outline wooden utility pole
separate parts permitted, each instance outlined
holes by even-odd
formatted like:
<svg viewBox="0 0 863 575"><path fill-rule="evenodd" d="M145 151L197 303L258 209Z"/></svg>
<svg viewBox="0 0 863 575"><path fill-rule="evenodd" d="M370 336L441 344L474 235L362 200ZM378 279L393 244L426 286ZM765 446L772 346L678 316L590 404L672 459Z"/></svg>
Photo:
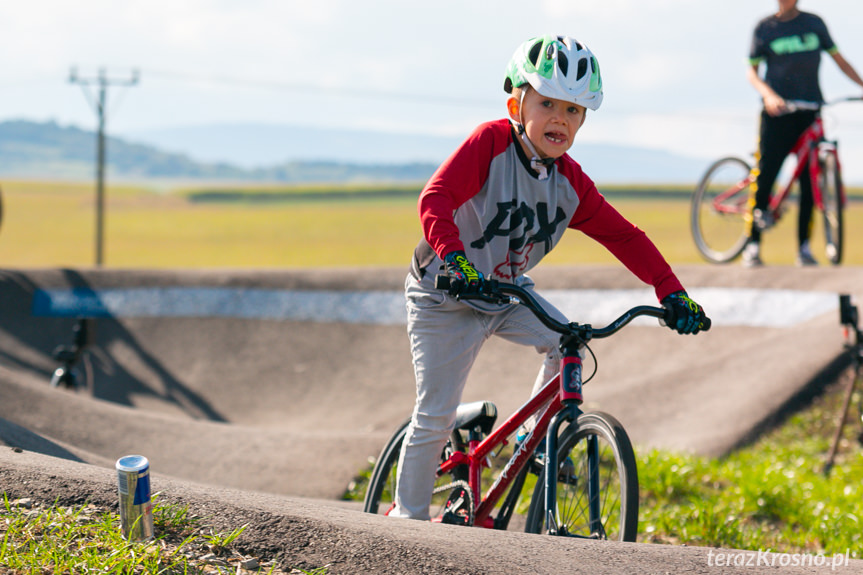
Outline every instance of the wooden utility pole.
<svg viewBox="0 0 863 575"><path fill-rule="evenodd" d="M104 68L99 70L98 76L89 78L79 76L76 69L72 68L69 79L70 83L81 85L87 98L98 117L97 152L96 225L95 256L95 264L100 267L104 260L104 222L105 200L104 186L105 162L105 133L107 98L107 89L110 85L123 86L132 86L138 83L139 77L137 70L132 71L131 77L124 79L109 78ZM98 86L98 95L95 99L87 88L92 85Z"/></svg>

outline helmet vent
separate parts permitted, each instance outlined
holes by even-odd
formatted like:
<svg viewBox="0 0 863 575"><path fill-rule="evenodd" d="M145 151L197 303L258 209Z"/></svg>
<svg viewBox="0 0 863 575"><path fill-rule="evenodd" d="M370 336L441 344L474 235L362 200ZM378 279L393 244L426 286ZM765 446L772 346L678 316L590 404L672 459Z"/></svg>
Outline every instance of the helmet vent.
<svg viewBox="0 0 863 575"><path fill-rule="evenodd" d="M566 76L568 71L568 59L564 53L559 51L558 54L558 65L563 75Z"/></svg>
<svg viewBox="0 0 863 575"><path fill-rule="evenodd" d="M540 53L542 45L542 42L536 42L531 48L529 52L529 59L532 64L537 68L539 64Z"/></svg>
<svg viewBox="0 0 863 575"><path fill-rule="evenodd" d="M578 63L576 79L581 79L587 72L587 58L580 58Z"/></svg>

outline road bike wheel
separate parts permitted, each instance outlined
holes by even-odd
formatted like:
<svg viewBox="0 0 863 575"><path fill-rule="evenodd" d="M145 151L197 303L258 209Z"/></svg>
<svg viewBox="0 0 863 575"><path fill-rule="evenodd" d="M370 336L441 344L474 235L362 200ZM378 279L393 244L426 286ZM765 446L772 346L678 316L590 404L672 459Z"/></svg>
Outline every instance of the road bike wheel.
<svg viewBox="0 0 863 575"><path fill-rule="evenodd" d="M637 533L639 493L636 461L630 440L620 423L613 416L600 412L580 414L575 423L567 427L561 435L558 448L557 508L554 512L559 534L574 537L628 541L635 541ZM526 532L547 534L545 498L545 470L538 478L527 515Z"/></svg>
<svg viewBox="0 0 863 575"><path fill-rule="evenodd" d="M821 190L824 224L826 256L833 265L840 265L843 253L843 218L842 185L841 176L835 147L819 150L820 181L818 183Z"/></svg>
<svg viewBox="0 0 863 575"><path fill-rule="evenodd" d="M372 473L364 500L364 512L378 514L386 514L392 509L394 502L397 469L403 442L410 419L406 419L392 436L381 452ZM436 481L430 516L434 517L440 514L452 489L451 485L457 481L466 481L468 477L467 465L463 465L455 468L451 473L439 476ZM466 451L466 446L459 432L453 431L441 454L441 461L445 461L456 451Z"/></svg>
<svg viewBox="0 0 863 575"><path fill-rule="evenodd" d="M719 160L710 166L699 183L693 196L691 206L691 232L697 248L704 258L713 263L727 263L740 255L747 241L749 212L747 207L752 179L750 166L745 160L735 157L727 157Z"/></svg>

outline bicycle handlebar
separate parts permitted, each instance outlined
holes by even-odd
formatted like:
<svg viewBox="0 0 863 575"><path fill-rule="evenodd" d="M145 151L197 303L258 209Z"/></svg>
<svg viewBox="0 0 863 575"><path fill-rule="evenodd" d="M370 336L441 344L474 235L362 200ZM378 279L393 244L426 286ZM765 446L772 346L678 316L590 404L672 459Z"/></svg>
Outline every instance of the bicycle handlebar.
<svg viewBox="0 0 863 575"><path fill-rule="evenodd" d="M787 112L785 113L791 113L805 110L816 111L824 107L828 107L840 103L856 101L863 101L863 96L847 96L828 101L816 102L800 100L787 100L785 101Z"/></svg>
<svg viewBox="0 0 863 575"><path fill-rule="evenodd" d="M863 96L847 96L841 97L824 103L825 106L829 106L840 103L858 101L863 101Z"/></svg>
<svg viewBox="0 0 863 575"><path fill-rule="evenodd" d="M631 308L605 327L595 328L588 324L571 323L567 324L562 323L550 316L529 291L517 285L496 280L484 280L482 293L458 295L458 299L475 299L493 303L517 303L525 306L548 328L562 335L573 335L586 342L591 339L609 337L621 329L637 317L642 316L656 317L669 324L671 311L665 308L643 305ZM450 277L445 275L436 275L435 288L448 291L451 284ZM709 330L711 325L710 319L705 317L703 331Z"/></svg>

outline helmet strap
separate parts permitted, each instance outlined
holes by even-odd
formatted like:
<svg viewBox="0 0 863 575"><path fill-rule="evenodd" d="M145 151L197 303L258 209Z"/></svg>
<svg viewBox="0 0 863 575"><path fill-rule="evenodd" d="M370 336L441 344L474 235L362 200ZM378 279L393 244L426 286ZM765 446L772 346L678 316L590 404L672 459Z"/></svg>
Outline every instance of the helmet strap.
<svg viewBox="0 0 863 575"><path fill-rule="evenodd" d="M544 180L548 178L548 166L554 163L554 158L541 159L539 155L526 133L522 118L522 104L527 90L522 90L520 96L518 116L520 117L516 123L516 129L522 140L532 155L530 162L531 167L538 175L538 180Z"/></svg>

